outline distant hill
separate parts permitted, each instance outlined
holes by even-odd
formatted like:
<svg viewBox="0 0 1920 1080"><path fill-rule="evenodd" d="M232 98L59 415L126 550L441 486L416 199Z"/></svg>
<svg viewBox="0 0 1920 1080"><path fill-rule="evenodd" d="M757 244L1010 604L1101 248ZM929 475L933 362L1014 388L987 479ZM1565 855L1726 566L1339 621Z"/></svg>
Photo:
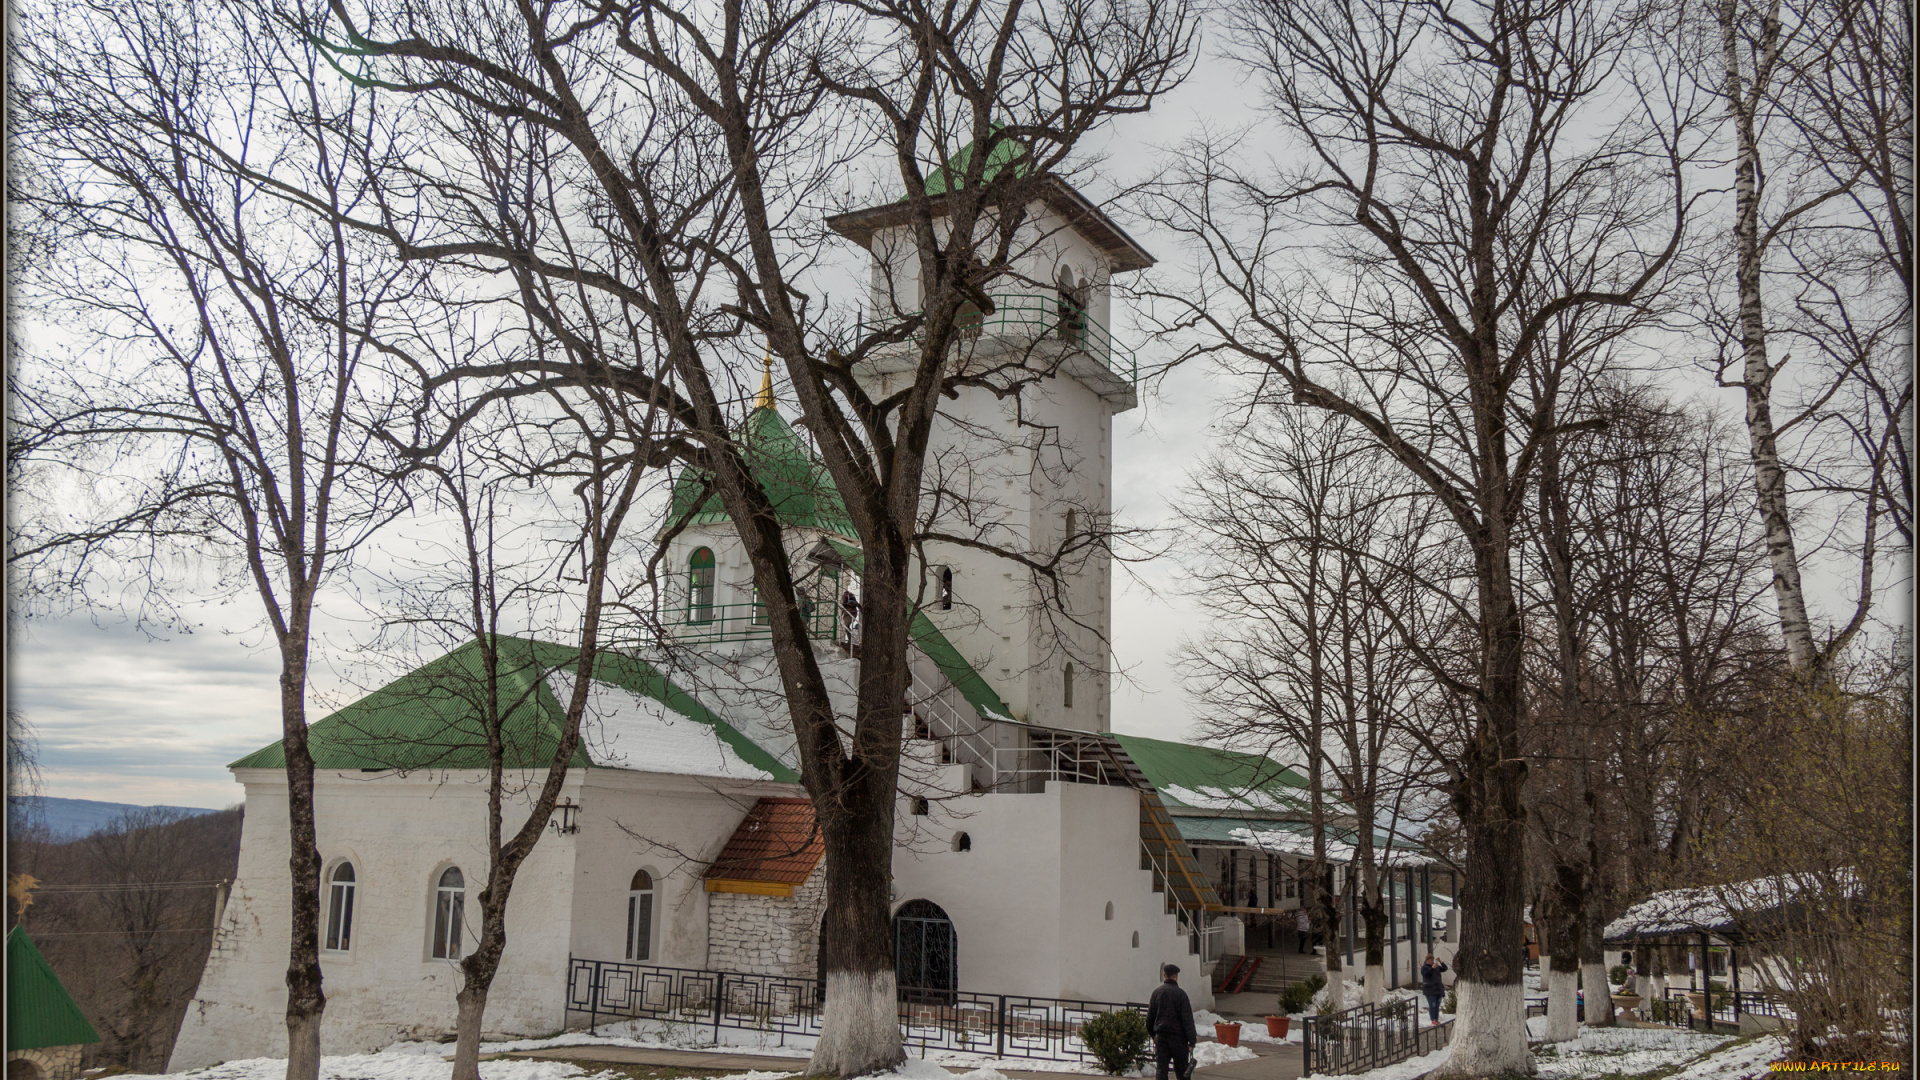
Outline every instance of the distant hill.
<svg viewBox="0 0 1920 1080"><path fill-rule="evenodd" d="M219 812L204 808L154 806L41 796L9 796L8 827L12 834L32 825L44 824L51 839L56 841L77 839L99 831L128 811L151 810L168 810L192 817Z"/></svg>

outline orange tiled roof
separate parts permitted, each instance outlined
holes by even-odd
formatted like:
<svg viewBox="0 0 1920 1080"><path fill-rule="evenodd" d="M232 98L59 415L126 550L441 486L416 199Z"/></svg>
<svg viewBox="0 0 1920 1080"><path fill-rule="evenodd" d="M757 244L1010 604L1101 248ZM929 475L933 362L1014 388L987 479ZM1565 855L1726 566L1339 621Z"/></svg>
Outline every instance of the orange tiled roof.
<svg viewBox="0 0 1920 1080"><path fill-rule="evenodd" d="M804 883L825 852L810 799L763 797L752 807L704 876L708 881L756 882L793 886Z"/></svg>

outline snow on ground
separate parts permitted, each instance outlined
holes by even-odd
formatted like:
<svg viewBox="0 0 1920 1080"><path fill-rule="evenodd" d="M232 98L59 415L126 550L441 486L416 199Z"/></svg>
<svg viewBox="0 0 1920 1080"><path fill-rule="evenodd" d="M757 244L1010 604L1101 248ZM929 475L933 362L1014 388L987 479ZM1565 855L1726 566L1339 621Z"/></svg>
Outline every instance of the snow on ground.
<svg viewBox="0 0 1920 1080"><path fill-rule="evenodd" d="M1788 1048L1787 1040L1777 1035L1768 1035L1729 1047L1687 1067L1665 1080L1757 1080L1770 1074L1770 1062L1784 1059Z"/></svg>
<svg viewBox="0 0 1920 1080"><path fill-rule="evenodd" d="M1665 1028L1590 1028L1582 1025L1575 1040L1535 1047L1537 1075L1545 1080L1568 1080L1612 1074L1635 1075L1674 1067L1731 1041L1731 1037ZM1535 1021L1545 1021L1544 1017L1529 1018L1530 1037Z"/></svg>
<svg viewBox="0 0 1920 1080"><path fill-rule="evenodd" d="M452 1062L444 1058L451 1053L452 1046L435 1043L401 1043L374 1054L338 1055L322 1056L320 1080L448 1080L452 1074ZM566 1062L531 1060L498 1060L482 1062L479 1067L482 1080L557 1080L598 1075ZM197 1080L284 1080L287 1064L285 1058L256 1058L227 1062L186 1074ZM115 1080L170 1080L166 1077L122 1074Z"/></svg>

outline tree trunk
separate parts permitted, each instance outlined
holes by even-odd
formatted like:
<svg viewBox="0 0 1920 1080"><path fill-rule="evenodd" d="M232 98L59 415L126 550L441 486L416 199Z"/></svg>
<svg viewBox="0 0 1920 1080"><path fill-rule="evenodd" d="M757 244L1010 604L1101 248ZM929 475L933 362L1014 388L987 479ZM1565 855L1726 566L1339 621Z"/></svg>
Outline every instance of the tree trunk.
<svg viewBox="0 0 1920 1080"><path fill-rule="evenodd" d="M1589 1027L1615 1027L1615 1013L1602 932L1601 913L1597 898L1590 895L1583 904L1580 922L1579 953L1581 976L1584 987L1586 1023Z"/></svg>
<svg viewBox="0 0 1920 1080"><path fill-rule="evenodd" d="M453 1080L477 1080L482 1027L490 986L490 979L483 983L469 977L457 995L456 1039L452 1075Z"/></svg>
<svg viewBox="0 0 1920 1080"><path fill-rule="evenodd" d="M1319 889L1320 926L1325 949L1328 1002L1334 1012L1347 1008L1344 985L1345 974L1338 944L1341 922L1338 896L1332 888L1332 868L1327 867Z"/></svg>
<svg viewBox="0 0 1920 1080"><path fill-rule="evenodd" d="M285 1018L288 1034L287 1080L318 1080L320 1069L320 1035L325 1003L319 959L320 856L318 852L314 807L314 766L306 739L304 695L307 680L305 620L298 613L283 649L281 696L290 824L289 862L291 891L289 961L286 976L288 994Z"/></svg>
<svg viewBox="0 0 1920 1080"><path fill-rule="evenodd" d="M898 1024L898 998L889 903L893 847L894 777L873 772L851 780L837 806L815 796L816 815L821 824L825 850L826 912L820 945L826 982L823 1027L806 1072L810 1075L864 1076L893 1069L905 1060Z"/></svg>
<svg viewBox="0 0 1920 1080"><path fill-rule="evenodd" d="M1577 953L1568 947L1553 953L1547 973L1548 1007L1547 1042L1562 1042L1574 1039L1578 1033L1578 977L1580 965Z"/></svg>
<svg viewBox="0 0 1920 1080"><path fill-rule="evenodd" d="M1736 272L1743 387L1746 398L1746 420L1754 469L1756 496L1782 634L1793 668L1818 679L1822 659L1814 643L1789 515L1786 475L1780 460L1769 392L1777 369L1769 364L1761 283L1763 251L1759 225L1759 158L1756 117L1761 87L1770 77L1780 38L1777 12L1768 10L1762 36L1767 43L1755 74L1755 89L1750 94L1743 78L1739 43L1737 0L1722 0L1717 9L1725 68L1725 96L1735 136L1736 168L1734 181Z"/></svg>
<svg viewBox="0 0 1920 1080"><path fill-rule="evenodd" d="M1386 913L1382 903L1372 894L1372 890L1363 889L1361 895L1360 912L1365 938L1364 977L1362 1002L1376 1005L1384 999L1387 978L1384 963Z"/></svg>

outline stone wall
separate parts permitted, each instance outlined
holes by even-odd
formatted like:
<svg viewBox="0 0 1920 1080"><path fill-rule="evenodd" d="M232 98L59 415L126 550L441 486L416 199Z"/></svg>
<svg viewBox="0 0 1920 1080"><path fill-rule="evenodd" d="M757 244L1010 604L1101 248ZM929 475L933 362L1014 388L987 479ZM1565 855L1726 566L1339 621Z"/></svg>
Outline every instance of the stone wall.
<svg viewBox="0 0 1920 1080"><path fill-rule="evenodd" d="M7 1056L9 1080L71 1080L79 1074L83 1047L78 1045L9 1051Z"/></svg>
<svg viewBox="0 0 1920 1080"><path fill-rule="evenodd" d="M708 940L707 969L715 971L778 975L810 979L816 976L819 931L825 903L824 873L818 865L804 884L797 886L792 897L721 893L708 894Z"/></svg>

